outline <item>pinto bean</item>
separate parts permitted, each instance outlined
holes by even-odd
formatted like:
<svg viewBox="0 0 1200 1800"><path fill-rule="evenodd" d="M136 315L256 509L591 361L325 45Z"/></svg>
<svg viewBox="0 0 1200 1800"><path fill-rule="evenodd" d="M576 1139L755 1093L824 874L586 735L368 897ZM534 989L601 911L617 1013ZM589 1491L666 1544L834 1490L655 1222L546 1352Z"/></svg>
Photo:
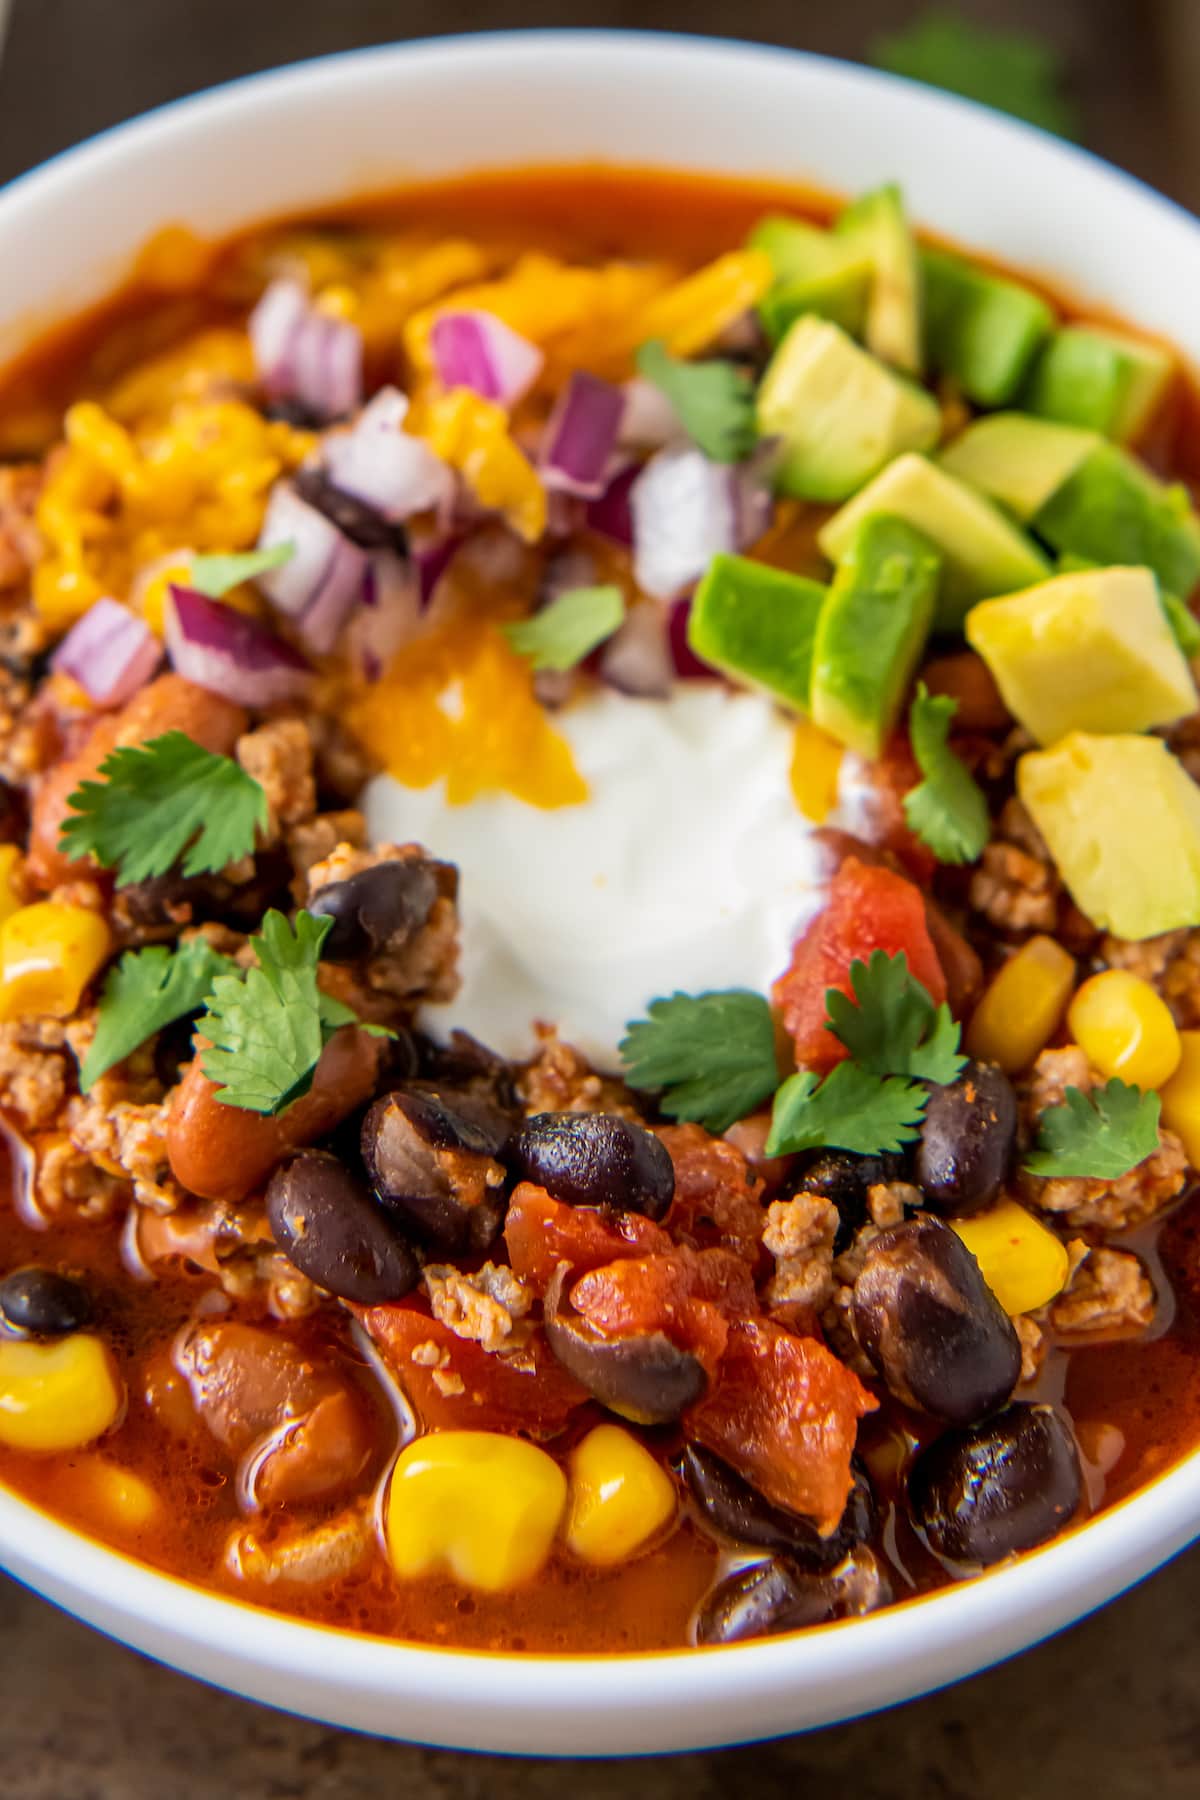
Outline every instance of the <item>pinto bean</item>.
<svg viewBox="0 0 1200 1800"><path fill-rule="evenodd" d="M166 1133L168 1158L174 1178L188 1191L207 1200L237 1202L264 1185L273 1168L288 1152L305 1147L329 1132L371 1094L376 1081L381 1041L351 1026L337 1031L323 1051L310 1091L275 1118L223 1103L196 1058L170 1099Z"/></svg>
<svg viewBox="0 0 1200 1800"><path fill-rule="evenodd" d="M69 812L66 800L82 781L95 778L104 759L114 748L140 745L171 730L182 731L207 750L229 755L249 723L244 709L171 673L154 679L117 712L100 717L79 749L49 770L39 786L33 801L27 872L32 883L47 889L80 873L87 864L70 860L57 848L62 825Z"/></svg>
<svg viewBox="0 0 1200 1800"><path fill-rule="evenodd" d="M1014 723L990 671L976 652L965 650L937 657L924 665L922 677L930 694L949 696L957 702L953 723L956 731L989 734L1006 732Z"/></svg>

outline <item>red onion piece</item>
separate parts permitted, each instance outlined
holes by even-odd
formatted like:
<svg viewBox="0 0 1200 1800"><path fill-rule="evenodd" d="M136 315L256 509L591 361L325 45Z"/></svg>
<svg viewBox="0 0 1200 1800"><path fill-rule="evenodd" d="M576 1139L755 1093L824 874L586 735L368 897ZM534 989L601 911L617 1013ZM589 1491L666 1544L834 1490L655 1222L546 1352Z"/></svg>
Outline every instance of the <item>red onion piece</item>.
<svg viewBox="0 0 1200 1800"><path fill-rule="evenodd" d="M380 679L398 650L418 629L423 608L419 577L412 560L406 562L386 551L371 555L362 588L360 602L349 621L344 642L346 655L361 677L370 683Z"/></svg>
<svg viewBox="0 0 1200 1800"><path fill-rule="evenodd" d="M465 539L465 532L435 532L423 535L414 532L409 534L409 558L416 576L419 599L422 610L429 605L438 582Z"/></svg>
<svg viewBox="0 0 1200 1800"><path fill-rule="evenodd" d="M692 601L689 597L670 604L668 615L668 633L671 656L676 677L683 680L703 679L707 680L720 679L719 672L700 660L692 650L688 638L688 625Z"/></svg>
<svg viewBox="0 0 1200 1800"><path fill-rule="evenodd" d="M144 620L112 598L102 597L81 617L55 650L51 663L55 671L76 680L96 705L108 708L120 706L145 684L162 660L163 648Z"/></svg>
<svg viewBox="0 0 1200 1800"><path fill-rule="evenodd" d="M659 451L644 467L631 487L629 499L633 522L635 580L645 593L667 601L686 593L702 576L715 553L738 551L759 536L767 520L771 502L764 469L757 461L734 467L716 463L691 446L676 446Z"/></svg>
<svg viewBox="0 0 1200 1800"><path fill-rule="evenodd" d="M333 484L377 510L389 523L404 520L417 513L453 504L457 482L453 472L420 439L405 433L402 428L408 409L408 399L394 387L385 387L375 395L348 430L327 434L322 447L323 464Z"/></svg>
<svg viewBox="0 0 1200 1800"><path fill-rule="evenodd" d="M431 328L430 343L438 378L444 388L466 387L484 398L510 408L531 389L545 363L542 351L489 312L478 308L441 311Z"/></svg>
<svg viewBox="0 0 1200 1800"><path fill-rule="evenodd" d="M636 463L619 467L601 495L588 503L584 521L588 528L624 548L631 548L633 543L633 523L629 497L631 489L641 471L641 465Z"/></svg>
<svg viewBox="0 0 1200 1800"><path fill-rule="evenodd" d="M539 470L546 487L593 500L603 493L609 478L609 467L625 403L621 389L583 371L574 371L551 415L543 436Z"/></svg>
<svg viewBox="0 0 1200 1800"><path fill-rule="evenodd" d="M301 285L290 278L270 283L247 321L258 377L265 392L272 397L294 399L318 417L331 419L351 413L361 404L363 347L361 333L355 325L319 311Z"/></svg>
<svg viewBox="0 0 1200 1800"><path fill-rule="evenodd" d="M230 700L257 709L302 696L311 680L311 671L301 655L257 621L220 602L185 587L172 585L165 615L167 649L174 668L187 679Z"/></svg>
<svg viewBox="0 0 1200 1800"><path fill-rule="evenodd" d="M312 599L298 620L298 631L306 646L317 654L325 654L332 650L344 625L361 598L368 561L368 554L340 533L335 533L336 541Z"/></svg>
<svg viewBox="0 0 1200 1800"><path fill-rule="evenodd" d="M287 562L261 575L257 584L280 612L293 619L306 645L318 655L330 651L361 594L368 561L368 553L349 540L325 515L306 501L288 483L277 483L273 489L260 535L259 548L269 548L286 541L293 545L293 554Z"/></svg>
<svg viewBox="0 0 1200 1800"><path fill-rule="evenodd" d="M636 376L624 382L622 390L624 402L617 441L622 445L643 449L657 449L685 435L681 421L667 396L655 385L641 376Z"/></svg>
<svg viewBox="0 0 1200 1800"><path fill-rule="evenodd" d="M618 630L607 642L600 655L599 674L604 681L625 694L645 698L665 698L670 694L674 672L674 664L670 645L667 610L656 601L639 601L630 608Z"/></svg>

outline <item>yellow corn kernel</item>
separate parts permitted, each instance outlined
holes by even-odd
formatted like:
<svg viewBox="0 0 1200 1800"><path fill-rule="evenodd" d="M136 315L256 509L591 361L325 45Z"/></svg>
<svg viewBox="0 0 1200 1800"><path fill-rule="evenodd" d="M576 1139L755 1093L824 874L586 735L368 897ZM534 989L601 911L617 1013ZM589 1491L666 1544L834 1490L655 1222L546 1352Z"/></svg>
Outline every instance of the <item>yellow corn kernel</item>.
<svg viewBox="0 0 1200 1800"><path fill-rule="evenodd" d="M156 1491L141 1477L125 1467L99 1455L92 1454L79 1458L56 1485L56 1498L81 1512L100 1529L121 1533L139 1533L153 1526L164 1514L163 1503Z"/></svg>
<svg viewBox="0 0 1200 1800"><path fill-rule="evenodd" d="M85 988L107 958L111 947L111 935L103 917L87 908L62 902L46 901L19 908L0 924L0 1022L44 1014L66 1018L76 1009Z"/></svg>
<svg viewBox="0 0 1200 1800"><path fill-rule="evenodd" d="M843 747L827 733L810 721L800 719L795 726L790 776L793 797L801 814L816 824L823 824L837 804L840 774L844 753Z"/></svg>
<svg viewBox="0 0 1200 1800"><path fill-rule="evenodd" d="M536 1576L548 1557L566 1501L567 1485L563 1472L546 1452L524 1440L484 1431L442 1431L417 1439L400 1454L391 1481L386 1510L386 1536L390 1561L398 1577L413 1578L446 1567L464 1584L493 1593L518 1586Z"/></svg>
<svg viewBox="0 0 1200 1800"><path fill-rule="evenodd" d="M987 1211L977 1216L950 1221L953 1229L975 1258L988 1285L1010 1317L1031 1312L1049 1303L1065 1286L1069 1271L1069 1256L1064 1242L1017 1202L1003 1198Z"/></svg>
<svg viewBox="0 0 1200 1800"><path fill-rule="evenodd" d="M628 1430L606 1424L595 1427L570 1454L569 1506L564 1535L568 1547L584 1561L603 1566L623 1562L661 1532L675 1512L676 1501L673 1483L649 1451Z"/></svg>
<svg viewBox="0 0 1200 1800"><path fill-rule="evenodd" d="M1176 1071L1161 1091L1162 1122L1180 1138L1189 1162L1195 1167L1200 1166L1200 1030L1184 1030L1179 1033L1181 1056Z"/></svg>
<svg viewBox="0 0 1200 1800"><path fill-rule="evenodd" d="M22 857L17 845L0 845L0 925L22 907Z"/></svg>
<svg viewBox="0 0 1200 1800"><path fill-rule="evenodd" d="M58 1452L79 1448L102 1436L117 1421L123 1406L123 1389L109 1351L98 1338L85 1334L75 1334L48 1342L12 1339L0 1341L0 1443L25 1451Z"/></svg>
<svg viewBox="0 0 1200 1800"><path fill-rule="evenodd" d="M430 400L427 408L424 434L435 453L459 472L483 508L502 513L513 530L527 542L536 542L545 530L547 511L546 491L528 458L509 434L507 415L502 408L461 387Z"/></svg>
<svg viewBox="0 0 1200 1800"><path fill-rule="evenodd" d="M1110 969L1087 980L1074 995L1066 1016L1071 1036L1087 1055L1090 1065L1107 1078L1116 1077L1147 1090L1157 1089L1170 1079L1180 1064L1181 1050L1179 1033L1166 1003L1148 982L1126 970Z"/></svg>
<svg viewBox="0 0 1200 1800"><path fill-rule="evenodd" d="M1042 934L1029 939L1000 969L980 999L966 1032L966 1047L973 1058L998 1064L1006 1073L1016 1074L1029 1066L1051 1038L1060 1023L1074 985L1076 970L1073 958L1059 943Z"/></svg>

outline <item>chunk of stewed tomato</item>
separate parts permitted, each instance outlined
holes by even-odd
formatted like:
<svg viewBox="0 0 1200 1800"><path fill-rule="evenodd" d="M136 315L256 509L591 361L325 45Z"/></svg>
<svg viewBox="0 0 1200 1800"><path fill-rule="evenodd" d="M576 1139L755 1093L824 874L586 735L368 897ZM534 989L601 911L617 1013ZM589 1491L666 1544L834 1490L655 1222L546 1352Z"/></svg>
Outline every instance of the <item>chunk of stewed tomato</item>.
<svg viewBox="0 0 1200 1800"><path fill-rule="evenodd" d="M684 1418L688 1434L717 1453L768 1499L792 1511L812 1517L823 1532L831 1531L841 1519L852 1483L851 1462L860 1417L876 1409L877 1402L846 1366L816 1339L796 1336L764 1317L730 1322L726 1349L709 1392Z"/></svg>
<svg viewBox="0 0 1200 1800"><path fill-rule="evenodd" d="M729 1318L749 1315L758 1309L754 1286L747 1265L731 1251L716 1249L698 1252L682 1246L670 1253L621 1260L589 1271L576 1281L570 1295L571 1305L598 1331L608 1338L660 1332L679 1348L692 1352L712 1376L726 1348Z"/></svg>
<svg viewBox="0 0 1200 1800"><path fill-rule="evenodd" d="M527 1181L515 1189L506 1218L504 1237L512 1267L517 1276L542 1297L561 1262L580 1272L620 1259L670 1252L674 1247L671 1237L659 1226L638 1214L608 1214L589 1208L574 1208L553 1199L545 1190Z"/></svg>
<svg viewBox="0 0 1200 1800"><path fill-rule="evenodd" d="M924 897L912 882L890 869L865 863L852 855L843 862L834 876L827 905L794 947L790 969L775 983L773 996L801 1067L824 1072L848 1054L827 1028L826 991L832 987L851 995L850 968L855 960L867 961L875 950L906 955L910 970L938 1004L946 999L946 980L929 932Z"/></svg>
<svg viewBox="0 0 1200 1800"><path fill-rule="evenodd" d="M761 1254L761 1237L764 1221L762 1200L763 1184L736 1145L711 1136L698 1125L691 1123L662 1128L657 1133L670 1154L675 1172L675 1194L666 1222L673 1235L698 1248L725 1247L736 1253L753 1267Z"/></svg>

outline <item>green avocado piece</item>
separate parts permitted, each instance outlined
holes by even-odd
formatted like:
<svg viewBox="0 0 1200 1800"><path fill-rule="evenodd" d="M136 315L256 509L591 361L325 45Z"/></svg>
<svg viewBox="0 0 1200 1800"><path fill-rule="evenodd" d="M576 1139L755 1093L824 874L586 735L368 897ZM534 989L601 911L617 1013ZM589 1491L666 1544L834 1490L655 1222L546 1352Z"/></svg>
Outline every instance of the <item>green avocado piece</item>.
<svg viewBox="0 0 1200 1800"><path fill-rule="evenodd" d="M772 344L778 343L794 321L808 311L831 319L852 335L861 336L865 322L868 291L874 268L868 255L835 239L832 233L802 220L772 215L760 221L749 236L748 246L766 252L776 271L776 282L758 305L759 318Z"/></svg>
<svg viewBox="0 0 1200 1800"><path fill-rule="evenodd" d="M940 431L940 412L932 396L881 364L834 323L808 315L793 324L769 363L758 392L757 420L760 436L781 439L775 482L778 491L795 498L827 502L843 501L902 450L932 447Z"/></svg>
<svg viewBox="0 0 1200 1800"><path fill-rule="evenodd" d="M1136 941L1200 923L1200 789L1160 738L1137 735L1093 735L1075 731L1048 750L1028 752L1017 761L1017 791L1049 848L1055 864L1075 903L1094 925L1123 939Z"/></svg>
<svg viewBox="0 0 1200 1800"><path fill-rule="evenodd" d="M815 632L827 591L821 583L732 554L715 555L693 598L688 619L688 644L697 657L724 673L766 690L795 711L808 711Z"/></svg>
<svg viewBox="0 0 1200 1800"><path fill-rule="evenodd" d="M1098 433L1006 411L974 421L938 456L941 467L1006 506L1021 522L1028 522L1102 441Z"/></svg>
<svg viewBox="0 0 1200 1800"><path fill-rule="evenodd" d="M922 373L921 275L916 243L904 210L901 189L893 182L860 198L844 211L834 227L834 236L868 255L873 271L865 322L866 347L885 362L916 376Z"/></svg>
<svg viewBox="0 0 1200 1800"><path fill-rule="evenodd" d="M1164 589L1187 600L1200 577L1200 524L1184 487L1163 485L1130 454L1114 444L1100 442L1032 517L1032 528L1057 552L1070 552L1105 565L1144 565L1152 568Z"/></svg>
<svg viewBox="0 0 1200 1800"><path fill-rule="evenodd" d="M818 619L813 657L810 712L815 723L850 748L868 758L877 758L896 720L908 685L928 639L936 603L941 559L930 539L900 517L875 513L862 521L839 568Z"/></svg>
<svg viewBox="0 0 1200 1800"><path fill-rule="evenodd" d="M1190 661L1200 652L1200 623L1187 605L1176 595L1158 585L1158 597L1162 611L1183 656ZM1102 566L1092 560L1069 552L1058 558L1058 572L1064 574L1096 569Z"/></svg>
<svg viewBox="0 0 1200 1800"><path fill-rule="evenodd" d="M1048 562L1032 541L993 502L922 455L901 455L825 524L817 538L822 550L835 564L847 555L861 521L875 513L895 514L925 533L944 559L934 626L939 631L957 631L970 607L980 599L1025 588L1045 579L1051 572Z"/></svg>
<svg viewBox="0 0 1200 1800"><path fill-rule="evenodd" d="M932 368L952 376L969 399L988 408L1003 406L1014 398L1038 351L1055 326L1055 314L1050 304L1035 292L1010 279L990 273L957 256L928 248L920 253L924 283L924 322L926 355Z"/></svg>
<svg viewBox="0 0 1200 1800"><path fill-rule="evenodd" d="M1051 419L1094 429L1123 445L1139 439L1162 401L1175 373L1175 361L1164 347L1101 326L1070 325L1057 332L1035 364L1023 394L1023 402L1029 412Z"/></svg>

